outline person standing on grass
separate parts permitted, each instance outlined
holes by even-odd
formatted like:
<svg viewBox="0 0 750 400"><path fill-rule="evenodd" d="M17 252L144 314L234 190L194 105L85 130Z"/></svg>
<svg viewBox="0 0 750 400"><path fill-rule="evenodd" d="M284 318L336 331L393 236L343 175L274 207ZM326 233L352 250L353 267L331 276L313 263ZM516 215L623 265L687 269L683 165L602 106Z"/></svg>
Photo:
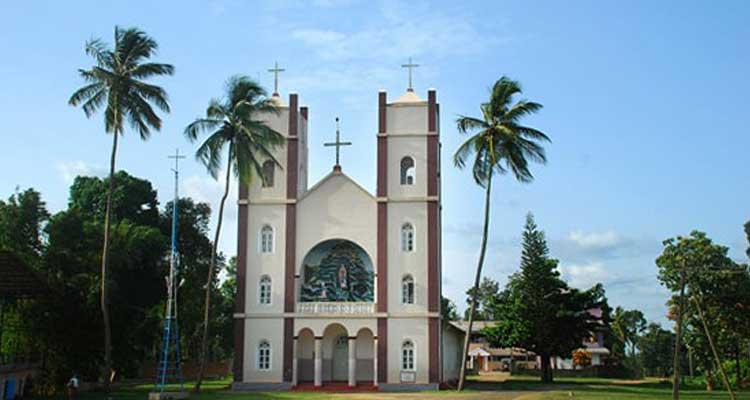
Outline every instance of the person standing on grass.
<svg viewBox="0 0 750 400"><path fill-rule="evenodd" d="M77 394L80 383L77 373L74 373L70 380L67 382L68 396L69 400L73 400L77 398Z"/></svg>

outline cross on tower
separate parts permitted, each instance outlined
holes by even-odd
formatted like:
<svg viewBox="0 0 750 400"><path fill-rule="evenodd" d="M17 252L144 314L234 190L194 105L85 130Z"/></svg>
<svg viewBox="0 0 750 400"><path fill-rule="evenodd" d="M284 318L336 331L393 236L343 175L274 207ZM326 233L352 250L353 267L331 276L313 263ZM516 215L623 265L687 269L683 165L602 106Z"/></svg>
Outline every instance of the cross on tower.
<svg viewBox="0 0 750 400"><path fill-rule="evenodd" d="M336 141L331 143L324 143L324 146L327 147L336 146L336 162L333 170L340 170L340 146L348 146L353 144L350 142L340 142L340 138L339 119L340 118L336 117Z"/></svg>
<svg viewBox="0 0 750 400"><path fill-rule="evenodd" d="M408 86L407 91L413 92L412 79L412 72L413 68L418 67L419 67L419 64L414 64L411 57L409 57L409 60L407 64L402 64L401 67L403 68L407 68L408 70Z"/></svg>
<svg viewBox="0 0 750 400"><path fill-rule="evenodd" d="M178 163L180 159L182 159L187 158L183 155L180 155L179 150L179 148L177 148L175 152L175 155L171 155L167 157L175 160L175 168L172 170L176 173L178 173Z"/></svg>
<svg viewBox="0 0 750 400"><path fill-rule="evenodd" d="M272 72L274 75L274 90L273 95L277 95L278 97L278 78L279 72L283 72L286 70L278 67L278 62L275 62L275 64L274 68L268 70L268 72Z"/></svg>

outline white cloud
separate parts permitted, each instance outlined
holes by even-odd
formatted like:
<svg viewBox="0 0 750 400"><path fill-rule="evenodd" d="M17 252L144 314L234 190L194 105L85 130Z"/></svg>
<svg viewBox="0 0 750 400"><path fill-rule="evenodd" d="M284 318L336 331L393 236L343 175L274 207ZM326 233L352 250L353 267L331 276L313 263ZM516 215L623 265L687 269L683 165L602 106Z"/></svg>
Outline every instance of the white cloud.
<svg viewBox="0 0 750 400"><path fill-rule="evenodd" d="M598 232L584 233L580 231L575 231L568 234L568 239L579 246L586 249L601 249L614 247L624 243L623 237L614 231Z"/></svg>
<svg viewBox="0 0 750 400"><path fill-rule="evenodd" d="M89 164L81 160L77 161L59 162L56 167L65 183L69 185L73 183L74 179L78 176L90 176L103 177L107 175L107 169L102 166Z"/></svg>
<svg viewBox="0 0 750 400"><path fill-rule="evenodd" d="M597 283L604 283L612 277L602 262L593 262L586 264L574 264L560 267L563 276L568 282L570 286L581 289L587 289Z"/></svg>
<svg viewBox="0 0 750 400"><path fill-rule="evenodd" d="M427 5L396 3L382 4L378 11L380 15L373 15L368 24L358 25L352 29L343 29L338 25L332 27L318 26L313 22L287 25L284 30L289 34L289 40L303 43L312 56L307 58L315 61L305 66L305 78L289 77L287 83L296 90L327 89L339 92L355 92L364 87L386 87L398 82L405 83L406 72L397 67L412 56L415 62L422 64L415 79L415 86L422 86L438 73L437 62L442 59L480 54L499 44L507 42L507 38L501 37L478 24L469 23L470 18L443 9L437 10ZM494 31L498 26L491 26Z"/></svg>

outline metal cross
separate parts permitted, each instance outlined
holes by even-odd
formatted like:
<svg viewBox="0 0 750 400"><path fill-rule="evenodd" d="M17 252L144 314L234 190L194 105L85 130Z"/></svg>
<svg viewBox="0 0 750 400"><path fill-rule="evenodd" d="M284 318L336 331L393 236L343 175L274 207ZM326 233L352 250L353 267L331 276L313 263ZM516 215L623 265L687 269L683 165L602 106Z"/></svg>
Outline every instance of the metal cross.
<svg viewBox="0 0 750 400"><path fill-rule="evenodd" d="M283 72L286 70L278 67L278 62L275 62L275 64L274 68L268 70L268 72L273 72L274 74L274 93L272 94L278 95L278 78L279 72Z"/></svg>
<svg viewBox="0 0 750 400"><path fill-rule="evenodd" d="M339 154L341 146L348 146L353 144L350 142L340 142L340 138L339 119L340 118L336 117L336 141L332 143L324 143L324 146L328 147L332 146L336 146L336 162L335 166L338 167L340 166L340 156Z"/></svg>
<svg viewBox="0 0 750 400"><path fill-rule="evenodd" d="M179 150L179 148L177 148L175 152L175 155L171 155L167 157L175 160L175 168L172 170L177 174L178 172L178 163L180 159L183 159L187 157L183 155L180 155Z"/></svg>
<svg viewBox="0 0 750 400"><path fill-rule="evenodd" d="M412 72L413 68L418 67L419 67L419 64L415 64L412 62L412 58L410 56L408 64L402 64L401 67L404 68L408 68L408 86L407 90L409 91L413 91L412 80Z"/></svg>

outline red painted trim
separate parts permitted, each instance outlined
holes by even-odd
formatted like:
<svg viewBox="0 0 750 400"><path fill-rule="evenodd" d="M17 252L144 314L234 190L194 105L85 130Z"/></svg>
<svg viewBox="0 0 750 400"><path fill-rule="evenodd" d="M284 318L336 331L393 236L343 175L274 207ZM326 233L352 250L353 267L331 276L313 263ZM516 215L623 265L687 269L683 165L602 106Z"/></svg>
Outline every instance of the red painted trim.
<svg viewBox="0 0 750 400"><path fill-rule="evenodd" d="M388 359L388 340L387 342L388 334L387 330L388 328L388 318L377 318L378 354L378 367L377 374L379 383L387 383Z"/></svg>
<svg viewBox="0 0 750 400"><path fill-rule="evenodd" d="M378 136L377 143L377 187L376 192L378 197L386 197L387 195L388 176L387 171L388 160L387 137L383 136ZM387 103L386 105L387 96L386 92L379 92L378 114L379 113L378 131L380 135L386 135L386 119Z"/></svg>
<svg viewBox="0 0 750 400"><path fill-rule="evenodd" d="M283 382L291 382L293 377L293 318L288 317L284 319L283 338L284 338L283 361Z"/></svg>
<svg viewBox="0 0 750 400"><path fill-rule="evenodd" d="M284 312L294 312L295 304L295 282L296 246L296 207L293 203L286 206L286 228L285 237L286 241L285 260L285 276L284 285L285 289L284 300Z"/></svg>
<svg viewBox="0 0 750 400"><path fill-rule="evenodd" d="M244 371L244 348L245 318L239 318L234 320L234 349L233 372L233 378L234 382L242 382Z"/></svg>
<svg viewBox="0 0 750 400"><path fill-rule="evenodd" d="M439 312L440 299L438 261L439 250L438 245L438 236L439 232L438 223L438 202L432 201L427 203L428 233L427 231L428 248L427 260L428 298L428 312Z"/></svg>
<svg viewBox="0 0 750 400"><path fill-rule="evenodd" d="M387 103L387 93L384 91L380 91L378 99L378 111L379 115L378 122L378 133L386 133L386 125L387 119L386 121Z"/></svg>
<svg viewBox="0 0 750 400"><path fill-rule="evenodd" d="M298 132L298 95L295 93L289 95L289 117L288 134L291 138L291 136L297 136Z"/></svg>
<svg viewBox="0 0 750 400"><path fill-rule="evenodd" d="M438 164L439 160L438 155L438 136L433 134L437 133L438 126L437 117L437 112L436 93L433 89L428 92L428 133L431 133L427 138L427 178L428 176L427 188L428 196L437 196L438 186Z"/></svg>
<svg viewBox="0 0 750 400"><path fill-rule="evenodd" d="M387 312L388 300L388 247L387 243L388 237L387 233L388 227L388 204L385 202L379 202L377 205L377 286L377 312Z"/></svg>
<svg viewBox="0 0 750 400"><path fill-rule="evenodd" d="M237 269L236 273L237 289L235 296L235 312L242 314L245 312L245 302L247 251L248 232L247 228L248 222L248 208L247 204L238 204L238 211ZM244 352L244 338L245 318L234 319L234 347L235 351L234 370L234 380L240 382L243 376ZM248 196L248 187L240 184L238 200L247 200Z"/></svg>
<svg viewBox="0 0 750 400"><path fill-rule="evenodd" d="M295 279L294 277L296 261L296 204L288 204L286 207L286 225L285 238L286 246L285 250L284 309L285 312L293 312L295 307ZM287 199L293 200L297 198L298 174L298 143L297 139L298 125L298 98L297 94L290 94L289 99L289 119L287 147L287 164L286 168L287 176Z"/></svg>
<svg viewBox="0 0 750 400"><path fill-rule="evenodd" d="M435 317L430 317L428 321L428 327L429 367L428 375L430 383L439 383L440 379L440 343L439 318Z"/></svg>
<svg viewBox="0 0 750 400"><path fill-rule="evenodd" d="M436 116L437 118L436 107L436 90L428 90L428 132L432 133L437 131L437 123Z"/></svg>

